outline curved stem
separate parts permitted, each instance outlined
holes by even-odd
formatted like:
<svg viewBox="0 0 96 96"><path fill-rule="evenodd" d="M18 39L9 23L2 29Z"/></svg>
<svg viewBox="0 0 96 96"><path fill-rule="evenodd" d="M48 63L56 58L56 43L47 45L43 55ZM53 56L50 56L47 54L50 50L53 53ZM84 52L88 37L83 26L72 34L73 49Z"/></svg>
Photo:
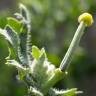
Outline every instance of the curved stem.
<svg viewBox="0 0 96 96"><path fill-rule="evenodd" d="M73 56L75 51L77 47L84 32L83 32L85 27L85 23L82 21L78 27L72 41L68 49L68 50L65 55L60 65L60 69L63 71L67 70L66 69L69 65L72 59L72 55Z"/></svg>

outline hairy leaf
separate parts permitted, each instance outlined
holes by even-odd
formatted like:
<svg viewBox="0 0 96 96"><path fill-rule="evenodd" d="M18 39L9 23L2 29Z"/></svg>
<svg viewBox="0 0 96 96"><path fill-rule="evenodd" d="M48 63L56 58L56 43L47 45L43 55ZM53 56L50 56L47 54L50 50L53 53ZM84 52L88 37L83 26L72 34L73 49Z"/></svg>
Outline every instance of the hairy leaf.
<svg viewBox="0 0 96 96"><path fill-rule="evenodd" d="M12 28L12 27L8 25L7 24L5 28L6 32L4 36L7 38L7 40L13 48L16 55L18 55L18 47L20 43L19 38L17 34ZM8 37L6 37L6 36L7 36Z"/></svg>
<svg viewBox="0 0 96 96"><path fill-rule="evenodd" d="M37 46L32 46L32 56L36 59L38 59L40 55L40 52L39 48L35 47Z"/></svg>
<svg viewBox="0 0 96 96"><path fill-rule="evenodd" d="M37 85L38 83L39 87L42 87L43 83L44 85L45 83L48 79L48 78L52 76L52 73L55 68L54 64L53 66L50 62L48 62L47 58L46 58L44 53L42 53L42 54L37 61L35 58L31 66L31 73L33 77L37 80Z"/></svg>
<svg viewBox="0 0 96 96"><path fill-rule="evenodd" d="M9 25L16 31L14 32L20 33L23 26L22 21L18 21L17 19L10 17L7 18L8 24Z"/></svg>

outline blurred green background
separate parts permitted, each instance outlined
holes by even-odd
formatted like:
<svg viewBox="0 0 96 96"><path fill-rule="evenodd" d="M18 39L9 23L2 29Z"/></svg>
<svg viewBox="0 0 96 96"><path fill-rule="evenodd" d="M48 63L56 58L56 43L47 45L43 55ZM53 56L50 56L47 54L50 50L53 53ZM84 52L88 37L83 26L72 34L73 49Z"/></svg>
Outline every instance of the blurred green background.
<svg viewBox="0 0 96 96"><path fill-rule="evenodd" d="M89 12L93 15L94 19L94 23L90 28L86 28L85 33L80 43L80 45L77 49L75 53L74 57L68 70L69 74L61 81L55 86L61 88L59 89L65 88L63 89L76 87L80 90L84 91L84 93L78 96L96 96L96 22L95 24L96 18L96 1L94 0L0 0L0 27L3 28L7 22L6 19L7 16L13 16L14 13L19 11L18 4L21 3L25 4L29 10L32 22L31 21L32 27L32 45L36 45L40 48L44 47L46 49L49 60L53 63L58 67L63 57L66 52L74 34L76 29L78 25L78 16L84 12ZM5 59L8 55L8 51L7 44L3 37L1 35L0 38L0 96L23 96L26 92L26 88L24 84L16 79L17 71L15 68L7 65L5 65Z"/></svg>

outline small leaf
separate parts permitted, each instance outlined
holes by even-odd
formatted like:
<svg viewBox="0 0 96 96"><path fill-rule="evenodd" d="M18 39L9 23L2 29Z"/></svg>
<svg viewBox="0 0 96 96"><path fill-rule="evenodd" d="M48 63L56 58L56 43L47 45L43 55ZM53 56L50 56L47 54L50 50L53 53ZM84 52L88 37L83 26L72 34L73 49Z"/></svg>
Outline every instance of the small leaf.
<svg viewBox="0 0 96 96"><path fill-rule="evenodd" d="M10 17L7 18L8 24L9 25L17 32L20 33L20 31L23 26L23 25L22 21L18 21L17 19Z"/></svg>
<svg viewBox="0 0 96 96"><path fill-rule="evenodd" d="M41 49L41 50L37 47L36 46L32 46L32 55L35 59L39 59L39 58L43 53L45 56L46 58L46 53L44 48Z"/></svg>
<svg viewBox="0 0 96 96"><path fill-rule="evenodd" d="M19 7L20 8L20 12L25 19L26 23L30 23L30 18L29 13L26 7L22 4L20 4Z"/></svg>
<svg viewBox="0 0 96 96"><path fill-rule="evenodd" d="M26 70L26 68L25 68L20 64L18 64L20 63L14 60L7 60L6 64L7 64L15 66L20 69Z"/></svg>
<svg viewBox="0 0 96 96"><path fill-rule="evenodd" d="M73 89L65 90L59 90L61 91L54 89L49 90L56 94L56 96L75 96L80 93L82 93L82 91L77 91L77 88L71 88Z"/></svg>
<svg viewBox="0 0 96 96"><path fill-rule="evenodd" d="M7 41L11 43L9 44L12 44L11 38L10 37L6 30L0 29L0 34L4 36L7 40Z"/></svg>
<svg viewBox="0 0 96 96"><path fill-rule="evenodd" d="M42 48L40 52L40 55L44 54L46 58L47 56L44 48Z"/></svg>
<svg viewBox="0 0 96 96"><path fill-rule="evenodd" d="M32 56L36 59L38 59L40 55L40 51L38 47L34 46L32 46Z"/></svg>
<svg viewBox="0 0 96 96"><path fill-rule="evenodd" d="M27 96L44 96L40 91L35 88L31 87L30 86L29 95Z"/></svg>
<svg viewBox="0 0 96 96"><path fill-rule="evenodd" d="M19 13L15 13L14 16L16 19L17 20L20 22L21 21L24 19L22 15Z"/></svg>

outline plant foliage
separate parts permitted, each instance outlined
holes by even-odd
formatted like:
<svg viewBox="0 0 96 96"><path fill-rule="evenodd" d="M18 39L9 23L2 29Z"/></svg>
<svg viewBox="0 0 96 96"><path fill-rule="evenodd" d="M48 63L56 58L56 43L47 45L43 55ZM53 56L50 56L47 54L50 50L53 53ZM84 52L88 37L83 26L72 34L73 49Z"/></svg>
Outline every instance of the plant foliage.
<svg viewBox="0 0 96 96"><path fill-rule="evenodd" d="M53 87L58 81L62 79L65 74L65 73L60 71L58 67L57 69L52 63L48 61L46 53L44 48L40 49L38 47L31 44L31 31L30 18L29 13L27 9L24 5L20 4L20 13L15 13L13 17L9 17L7 18L8 24L7 23L4 29L0 29L0 34L3 35L8 43L9 52L9 56L6 59L7 62L5 63L7 64L15 66L18 70L18 79L22 81L24 81L28 88L28 93L25 94L28 96L75 96L75 95L80 92L76 90L78 89L76 88L75 88L67 90L57 90L57 89Z"/></svg>

